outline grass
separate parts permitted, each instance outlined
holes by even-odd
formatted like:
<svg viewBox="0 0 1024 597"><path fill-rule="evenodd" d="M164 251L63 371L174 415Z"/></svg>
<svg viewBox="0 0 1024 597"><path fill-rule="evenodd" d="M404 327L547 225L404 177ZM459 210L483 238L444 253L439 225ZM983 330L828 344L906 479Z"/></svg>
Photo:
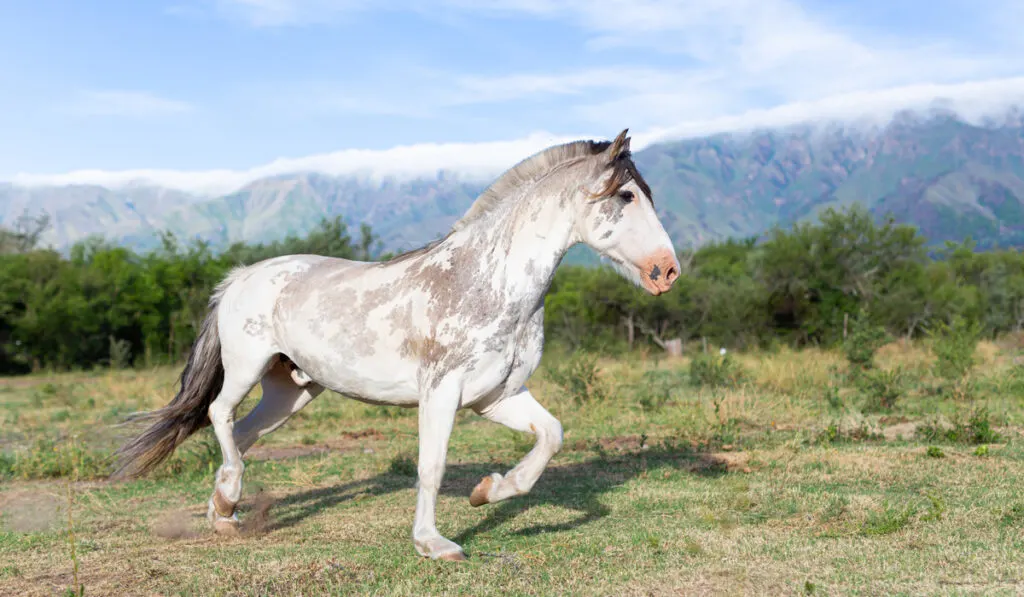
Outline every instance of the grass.
<svg viewBox="0 0 1024 597"><path fill-rule="evenodd" d="M1018 594L1024 590L1024 391L1018 344L980 343L969 399L940 391L930 350L919 344L893 343L879 350L879 369L902 375L900 399L889 409L873 409L849 378L842 353L816 350L731 354L727 377L709 361L691 367L690 358L652 360L640 355L545 364L529 383L532 391L565 425L565 446L528 496L473 509L467 496L483 474L508 471L531 447L532 438L460 412L450 445L449 465L438 506L438 529L467 549L471 561L460 564L427 561L416 556L410 541L416 468L416 411L371 407L327 393L254 447L247 459L241 537L216 537L205 523L205 507L220 454L207 428L148 479L113 484L103 479L111 452L129 430L115 426L127 412L164 405L174 391L175 369L29 376L0 380L0 595L79 594L93 595L548 594L813 594L817 595ZM253 407L259 389L241 408Z"/></svg>

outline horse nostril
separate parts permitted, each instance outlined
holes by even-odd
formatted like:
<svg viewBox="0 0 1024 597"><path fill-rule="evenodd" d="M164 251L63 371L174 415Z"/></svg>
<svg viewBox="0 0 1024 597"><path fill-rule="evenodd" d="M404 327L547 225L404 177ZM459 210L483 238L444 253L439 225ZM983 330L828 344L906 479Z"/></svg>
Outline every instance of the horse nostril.
<svg viewBox="0 0 1024 597"><path fill-rule="evenodd" d="M673 266L674 267L669 267L666 273L666 281L670 283L676 279L678 275L677 269Z"/></svg>

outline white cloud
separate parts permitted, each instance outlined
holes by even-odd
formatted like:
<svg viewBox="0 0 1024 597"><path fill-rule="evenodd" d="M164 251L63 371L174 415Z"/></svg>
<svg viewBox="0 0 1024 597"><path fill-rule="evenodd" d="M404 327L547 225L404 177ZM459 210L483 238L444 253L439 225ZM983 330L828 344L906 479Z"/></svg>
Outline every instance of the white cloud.
<svg viewBox="0 0 1024 597"><path fill-rule="evenodd" d="M814 101L791 103L766 109L751 110L739 114L698 121L683 122L672 126L651 129L635 137L638 146L645 146L658 141L695 137L724 132L743 132L757 129L776 128L808 124L824 125L833 124L849 126L885 126L896 113L907 111L924 116L934 109L952 112L965 121L981 125L1005 115L1009 109L1024 106L1024 76L954 84L925 84L904 86L880 90L841 94Z"/></svg>
<svg viewBox="0 0 1024 597"><path fill-rule="evenodd" d="M321 82L319 92L296 94L292 85L280 85L295 110L338 115L369 114L428 118L466 106L518 102L557 102L568 126L599 124L612 114L625 115L644 127L666 127L683 120L712 119L755 109L817 101L844 94L877 91L912 85L946 84L1024 74L1024 55L1004 44L1000 50L979 51L953 40L848 30L834 17L814 13L795 0L439 0L429 6L406 0L220 0L221 4L267 26L329 21L358 11L414 10L427 17L448 12L479 16L520 16L565 22L584 34L592 51L622 48L642 51L659 60L636 59L637 52L613 58L626 64L608 65L608 53L591 53L591 64L566 73L557 56L529 71L472 74L395 68L394 78L417 90L413 97L379 80L354 90L350 84ZM978 0L980 14L1024 14L1011 0ZM669 61L679 66L654 66Z"/></svg>
<svg viewBox="0 0 1024 597"><path fill-rule="evenodd" d="M402 179L436 175L440 169L453 171L468 179L486 179L503 171L529 155L551 145L578 139L600 139L614 136L621 126L629 126L627 114L604 119L617 122L594 134L560 135L537 133L521 139L480 143L417 144L382 150L347 150L298 158L282 158L265 165L245 170L212 170L202 171L146 170L116 171L85 170L56 175L17 174L10 182L24 186L91 184L114 188L135 184L152 184L196 193L212 195L229 192L261 178L300 172L315 172L335 176L350 175L376 180L390 176ZM633 130L633 148L637 150L656 142L724 132L740 132L808 123L834 123L883 125L899 110L927 111L939 101L944 109L954 110L968 121L979 122L990 116L998 116L1011 107L1024 103L1024 76L948 85L923 84L836 95L815 101L800 102L709 119L686 121L667 127Z"/></svg>
<svg viewBox="0 0 1024 597"><path fill-rule="evenodd" d="M192 111L195 107L186 102L162 97L143 91L119 90L87 90L78 92L64 107L67 111L77 114L93 116L115 116L138 117L178 114Z"/></svg>
<svg viewBox="0 0 1024 597"><path fill-rule="evenodd" d="M88 184L109 187L121 187L134 184L149 184L209 195L230 192L260 178L300 172L315 172L333 176L350 175L374 179L392 176L400 178L436 175L441 169L454 171L468 178L483 178L509 167L525 157L550 145L575 140L546 133L536 133L522 139L481 143L421 144L395 147L387 150L365 150L353 149L298 158L281 158L268 164L245 170L182 171L178 170L137 170L119 171L83 170L57 175L18 174L10 182L24 186L55 186L77 184Z"/></svg>
<svg viewBox="0 0 1024 597"><path fill-rule="evenodd" d="M571 130L596 130L596 138L612 136L623 126L634 128L634 148L659 140L819 121L882 123L900 109L926 110L939 98L948 99L950 107L974 120L1024 100L1024 58L1018 38L991 42L984 51L964 46L965 40L899 37L853 29L790 0L442 0L428 7L410 0L210 0L223 12L260 28L328 22L360 11L414 10L428 17L433 10L499 16L512 13L568 23L589 40L574 62L585 65L567 72L553 55L549 66L511 73L461 73L406 66L375 81L278 84L276 111L291 110L299 114L377 114L429 118L465 107L557 100L561 126ZM117 186L139 181L208 194L230 191L261 177L312 170L332 175L395 176L431 175L443 167L473 177L489 177L548 144L591 136L539 133L521 139L488 143L409 145L381 151L349 150L301 158L282 159L248 170L173 171L169 170L81 171L55 176L18 175L14 182L33 185L84 183ZM130 115L169 114L192 110L190 104L133 91L85 92L74 105L86 113ZM978 0L982 21L1001 13L1016 25L1024 16L1017 0ZM654 58L642 64L628 61L641 53ZM609 55L626 63L609 64Z"/></svg>

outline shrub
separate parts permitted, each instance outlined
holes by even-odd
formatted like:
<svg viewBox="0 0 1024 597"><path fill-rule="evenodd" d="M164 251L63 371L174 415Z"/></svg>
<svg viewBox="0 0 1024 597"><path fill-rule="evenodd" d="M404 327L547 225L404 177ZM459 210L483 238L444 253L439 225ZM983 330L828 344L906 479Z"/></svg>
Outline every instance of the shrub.
<svg viewBox="0 0 1024 597"><path fill-rule="evenodd" d="M577 352L564 363L553 365L548 369L548 376L551 381L563 388L572 398L576 403L581 404L593 401L603 401L607 396L607 392L599 375L596 356L585 353Z"/></svg>
<svg viewBox="0 0 1024 597"><path fill-rule="evenodd" d="M680 374L674 371L656 369L646 371L641 382L634 390L635 397L642 410L646 412L655 412L660 410L670 401L672 390L681 384Z"/></svg>
<svg viewBox="0 0 1024 597"><path fill-rule="evenodd" d="M843 351L850 364L857 369L864 370L871 369L875 366L873 361L875 353L890 339L884 328L871 323L866 314L863 312L852 320L852 330L843 343Z"/></svg>
<svg viewBox="0 0 1024 597"><path fill-rule="evenodd" d="M863 408L866 412L887 411L894 408L897 401L904 393L904 373L902 367L897 367L891 370L880 370L874 369L863 371L855 376L854 383L864 398Z"/></svg>
<svg viewBox="0 0 1024 597"><path fill-rule="evenodd" d="M689 374L691 383L698 386L717 387L733 387L741 384L746 378L746 374L735 360L728 354L723 355L701 354L694 357L690 363Z"/></svg>
<svg viewBox="0 0 1024 597"><path fill-rule="evenodd" d="M943 441L947 443L977 445L1000 442L1002 438L992 427L991 418L986 408L979 408L971 411L966 418L961 417L950 425L942 425L935 421L924 423L917 428L916 433L922 440L929 442L936 442Z"/></svg>
<svg viewBox="0 0 1024 597"><path fill-rule="evenodd" d="M939 322L934 330L930 332L932 339L932 351L937 358L934 368L935 375L948 381L959 381L969 374L976 362L975 355L976 348L980 333L979 326L976 321L968 322L959 316L955 316L951 324Z"/></svg>

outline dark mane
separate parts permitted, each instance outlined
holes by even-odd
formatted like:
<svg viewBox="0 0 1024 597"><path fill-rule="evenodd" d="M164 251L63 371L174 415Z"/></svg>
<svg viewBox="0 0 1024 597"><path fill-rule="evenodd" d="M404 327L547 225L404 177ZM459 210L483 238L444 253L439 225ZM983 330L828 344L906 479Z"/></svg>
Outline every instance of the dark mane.
<svg viewBox="0 0 1024 597"><path fill-rule="evenodd" d="M524 159L506 171L481 193L461 219L454 224L448 234L421 247L393 257L385 263L399 262L427 252L445 240L454 232L475 221L495 209L509 197L514 196L517 189L535 182L556 168L571 162L599 155L612 149L616 156L605 166L613 171L603 188L591 196L596 197L613 195L625 184L633 180L653 203L653 195L650 187L636 167L629 149L629 141L624 130L614 141L598 141L588 140L571 142L550 147Z"/></svg>
<svg viewBox="0 0 1024 597"><path fill-rule="evenodd" d="M590 196L594 197L607 196L613 194L626 183L634 181L653 204L654 200L652 191L649 185L639 172L632 158L631 152L627 149L619 154L615 159L612 165L613 171L611 176L603 188Z"/></svg>

